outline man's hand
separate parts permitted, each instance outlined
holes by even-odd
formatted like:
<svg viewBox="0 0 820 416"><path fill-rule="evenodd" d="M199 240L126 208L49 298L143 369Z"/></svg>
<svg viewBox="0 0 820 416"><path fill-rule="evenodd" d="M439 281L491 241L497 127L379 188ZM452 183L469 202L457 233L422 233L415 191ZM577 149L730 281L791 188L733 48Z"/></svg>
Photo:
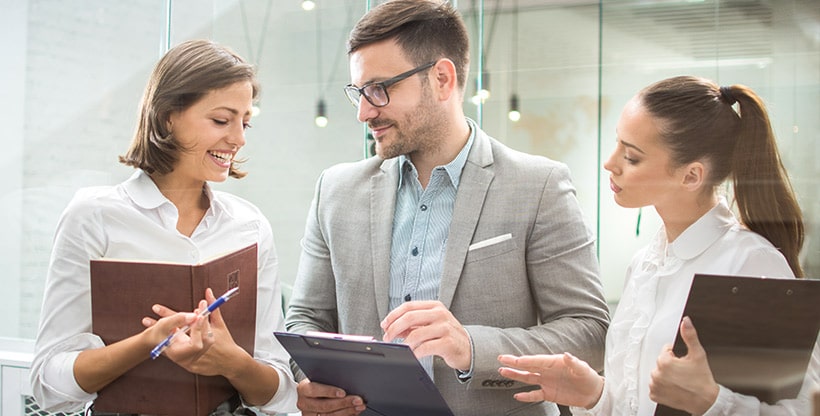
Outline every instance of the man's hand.
<svg viewBox="0 0 820 416"><path fill-rule="evenodd" d="M426 356L435 355L441 357L450 368L465 371L470 370L472 359L472 349L469 335L466 330L443 304L438 301L412 301L404 303L389 313L380 326L385 331L384 340L389 341L399 338L413 350L416 357L420 358Z"/></svg>
<svg viewBox="0 0 820 416"><path fill-rule="evenodd" d="M315 416L327 415L340 416L357 415L364 411L366 407L361 397L352 395L350 396L346 395L345 391L339 388L319 383L311 382L306 379L300 382L297 387L298 398L297 405L303 416Z"/></svg>

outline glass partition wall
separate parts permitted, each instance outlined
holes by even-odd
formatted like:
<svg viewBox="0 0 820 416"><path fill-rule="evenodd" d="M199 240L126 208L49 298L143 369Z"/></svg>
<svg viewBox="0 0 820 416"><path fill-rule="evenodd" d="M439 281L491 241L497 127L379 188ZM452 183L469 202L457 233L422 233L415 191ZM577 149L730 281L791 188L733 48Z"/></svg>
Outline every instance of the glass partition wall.
<svg viewBox="0 0 820 416"><path fill-rule="evenodd" d="M688 74L710 78L720 85L745 84L755 90L767 105L784 164L789 173L806 221L807 238L802 251L802 263L807 276L820 279L820 186L820 53L820 3L810 0L771 0L740 2L708 0L700 1L678 1L606 0L601 3L601 40L600 136L599 151L607 156L615 146L615 126L623 104L642 87L666 77ZM597 212L601 264L608 297L616 298L622 288L617 284L633 253L653 236L660 224L654 209L633 210L620 208L612 201L607 171L601 171L600 208Z"/></svg>
<svg viewBox="0 0 820 416"><path fill-rule="evenodd" d="M1 338L31 339L35 336L53 234L60 213L78 187L116 184L133 172L116 160L126 150L134 129L138 101L153 65L167 47L191 38L210 38L230 46L258 67L262 92L243 153L249 175L240 181L231 179L214 187L236 193L257 204L270 219L276 241L285 296L295 275L304 221L318 174L333 163L359 160L369 152L366 132L341 90L349 80L345 39L355 21L377 0L317 0L309 11L298 0L138 0L129 2L32 0L13 3L1 19L9 34L0 40L10 54L0 70L6 151L11 165L1 193L6 228L0 239L6 301L0 305L5 318L0 330ZM660 222L652 209L623 209L614 204L602 164L615 145L614 125L625 102L642 87L670 75L687 74L706 76L722 84L745 83L760 93L769 107L780 146L807 221L808 238L802 258L807 275L820 278L820 223L820 162L820 8L815 0L759 0L755 2L646 0L451 0L463 12L473 39L470 77L465 95L465 110L491 135L515 149L561 160L569 165L587 221L598 237L602 279L608 300L617 303L629 258L657 231ZM481 86L489 91L489 96L474 98ZM320 128L316 119L321 111L327 124ZM521 118L510 119L512 106Z"/></svg>

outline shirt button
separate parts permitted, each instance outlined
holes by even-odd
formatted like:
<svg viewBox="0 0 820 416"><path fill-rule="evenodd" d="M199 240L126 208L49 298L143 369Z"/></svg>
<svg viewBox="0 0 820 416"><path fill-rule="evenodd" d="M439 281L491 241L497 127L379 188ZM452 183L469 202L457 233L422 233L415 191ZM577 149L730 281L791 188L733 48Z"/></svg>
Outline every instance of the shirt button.
<svg viewBox="0 0 820 416"><path fill-rule="evenodd" d="M419 253L419 251L417 247L413 247L412 252L411 250L411 254L414 256L417 256Z"/></svg>
<svg viewBox="0 0 820 416"><path fill-rule="evenodd" d="M420 210L422 211L426 211L427 210L427 206L423 204L420 206Z"/></svg>
<svg viewBox="0 0 820 416"><path fill-rule="evenodd" d="M411 301L411 299L412 299L410 294L407 294L404 298L405 301Z"/></svg>

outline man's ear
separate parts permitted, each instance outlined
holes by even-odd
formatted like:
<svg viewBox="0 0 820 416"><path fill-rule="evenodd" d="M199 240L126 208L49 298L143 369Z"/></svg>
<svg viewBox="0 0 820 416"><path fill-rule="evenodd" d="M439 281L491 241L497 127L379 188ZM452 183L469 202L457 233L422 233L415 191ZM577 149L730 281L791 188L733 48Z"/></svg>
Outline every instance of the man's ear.
<svg viewBox="0 0 820 416"><path fill-rule="evenodd" d="M701 162L698 161L687 164L684 168L684 174L682 182L682 186L688 190L693 191L698 191L701 187L705 185L706 175L708 174L706 166Z"/></svg>
<svg viewBox="0 0 820 416"><path fill-rule="evenodd" d="M458 89L457 73L455 65L450 59L442 58L437 61L432 70L434 82L434 87L437 93L438 98L442 101L448 100Z"/></svg>

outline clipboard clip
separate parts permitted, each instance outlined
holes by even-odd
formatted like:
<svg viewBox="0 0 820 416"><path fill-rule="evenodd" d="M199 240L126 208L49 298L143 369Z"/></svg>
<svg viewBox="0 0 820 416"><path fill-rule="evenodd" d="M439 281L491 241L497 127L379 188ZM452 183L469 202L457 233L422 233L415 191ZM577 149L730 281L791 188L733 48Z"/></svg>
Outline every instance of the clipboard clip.
<svg viewBox="0 0 820 416"><path fill-rule="evenodd" d="M316 331L308 331L304 334L307 336L326 338L330 339L352 341L367 342L376 341L375 337L363 335L349 335Z"/></svg>

